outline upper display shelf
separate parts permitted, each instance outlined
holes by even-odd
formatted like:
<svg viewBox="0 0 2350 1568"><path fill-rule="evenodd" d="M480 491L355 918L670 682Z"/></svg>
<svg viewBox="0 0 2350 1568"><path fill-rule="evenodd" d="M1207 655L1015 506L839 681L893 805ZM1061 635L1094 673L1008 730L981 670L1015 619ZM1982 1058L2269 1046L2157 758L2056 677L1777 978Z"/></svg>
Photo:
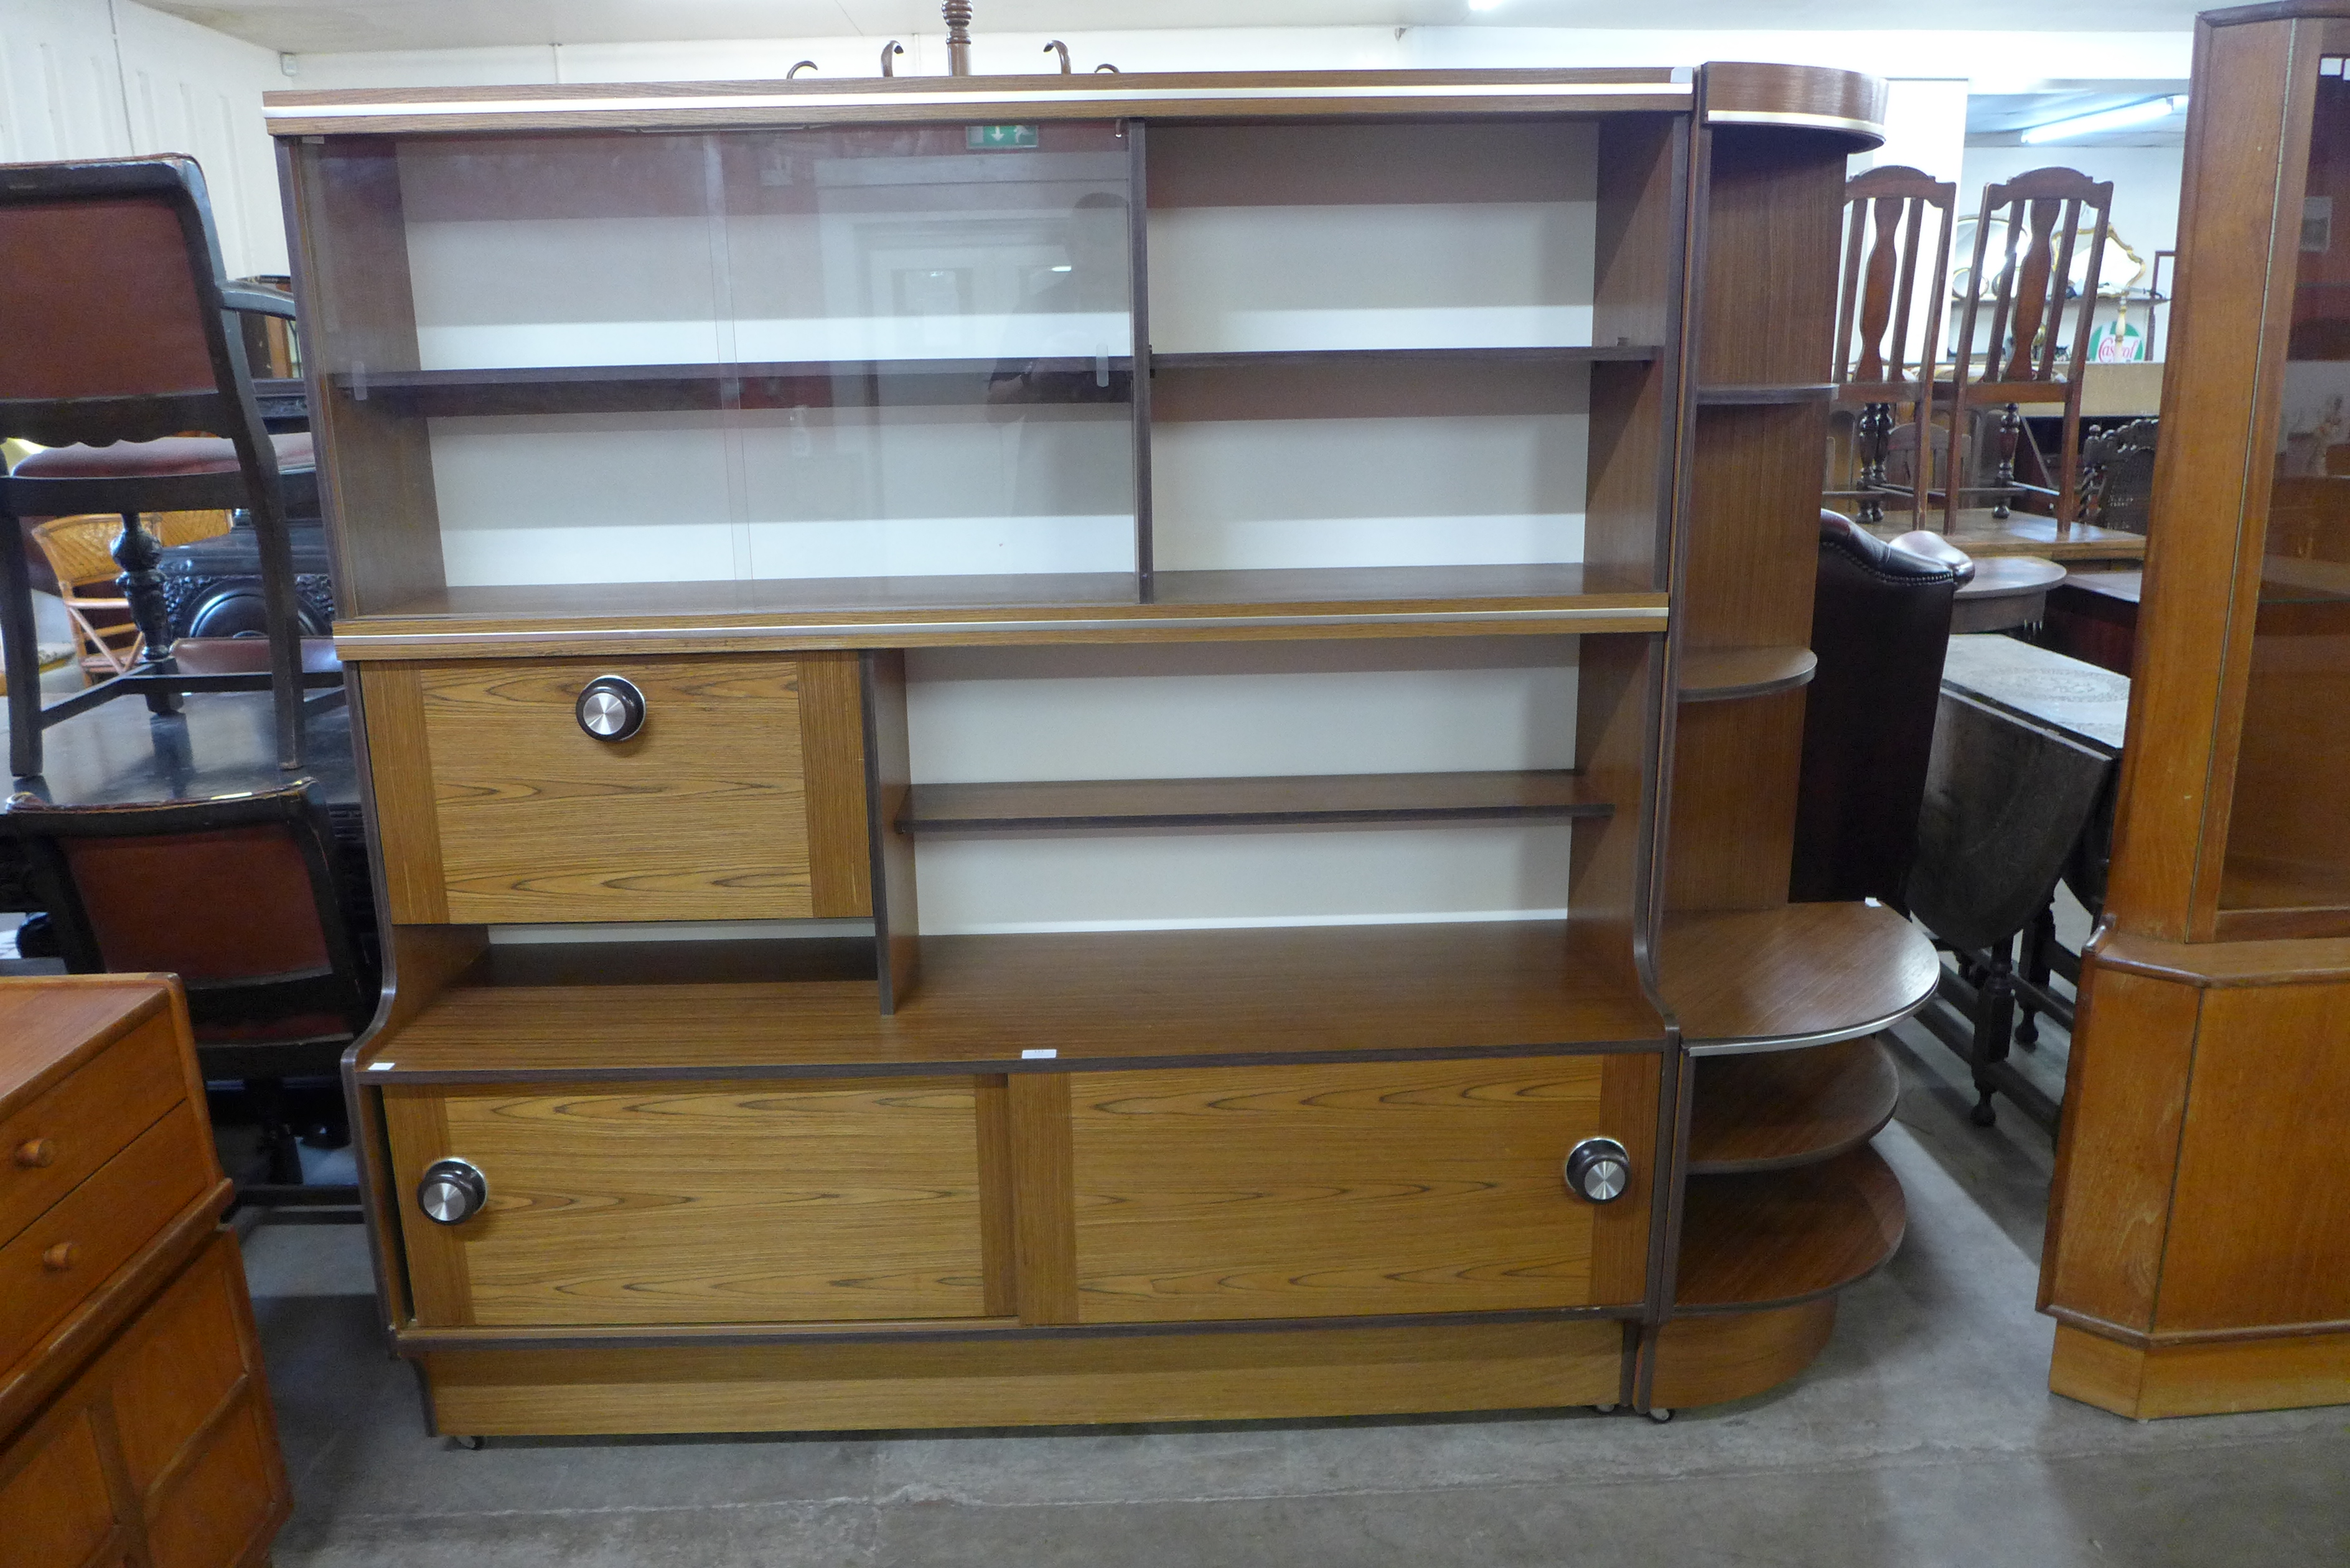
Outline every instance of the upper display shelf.
<svg viewBox="0 0 2350 1568"><path fill-rule="evenodd" d="M1698 68L1216 73L882 78L751 82L559 85L271 93L264 99L270 129L277 136L598 130L712 130L774 125L1125 118L1160 120L1330 117L1363 118L1688 112L1702 72L1710 122L1773 125L1835 132L1863 151L1881 143L1886 88L1879 78L1818 67L1720 62Z"/></svg>

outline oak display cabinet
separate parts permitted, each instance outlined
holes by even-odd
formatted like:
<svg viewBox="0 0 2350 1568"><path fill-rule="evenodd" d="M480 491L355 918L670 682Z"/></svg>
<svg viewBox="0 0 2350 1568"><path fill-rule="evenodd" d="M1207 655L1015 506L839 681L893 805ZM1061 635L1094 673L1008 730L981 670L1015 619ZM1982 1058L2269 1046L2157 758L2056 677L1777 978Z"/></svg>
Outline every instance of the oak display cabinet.
<svg viewBox="0 0 2350 1568"><path fill-rule="evenodd" d="M383 905L390 992L349 1064L386 1325L452 1433L889 1428L1623 1405L1653 1411L1749 1395L1798 1373L1826 1340L1836 1291L1883 1262L1901 1236L1900 1188L1867 1141L1891 1113L1890 1066L1871 1034L1931 993L1931 950L1887 909L1786 903L1846 157L1878 140L1882 84L1833 70L1723 64L1698 69L953 78L273 96Z"/></svg>

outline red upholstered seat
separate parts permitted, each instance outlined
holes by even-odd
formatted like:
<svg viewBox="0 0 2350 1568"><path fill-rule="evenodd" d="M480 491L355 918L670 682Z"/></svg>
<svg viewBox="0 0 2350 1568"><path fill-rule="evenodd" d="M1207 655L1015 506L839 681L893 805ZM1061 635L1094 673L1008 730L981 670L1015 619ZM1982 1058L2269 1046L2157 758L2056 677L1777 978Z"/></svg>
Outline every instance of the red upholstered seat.
<svg viewBox="0 0 2350 1568"><path fill-rule="evenodd" d="M16 477L26 479L161 478L236 472L238 464L234 443L223 438L171 437L144 442L123 441L105 446L69 445L38 452L26 458L14 471ZM296 472L314 469L313 441L309 432L272 434L280 472Z"/></svg>

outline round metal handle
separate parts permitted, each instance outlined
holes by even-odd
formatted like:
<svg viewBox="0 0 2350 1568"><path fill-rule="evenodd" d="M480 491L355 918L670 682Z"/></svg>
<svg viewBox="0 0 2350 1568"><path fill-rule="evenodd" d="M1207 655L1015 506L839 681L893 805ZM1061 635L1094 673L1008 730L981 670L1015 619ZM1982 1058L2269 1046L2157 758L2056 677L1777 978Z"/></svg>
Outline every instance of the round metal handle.
<svg viewBox="0 0 2350 1568"><path fill-rule="evenodd" d="M53 1164L56 1158L56 1147L53 1140L45 1137L26 1140L14 1151L13 1159L17 1167L27 1169L46 1168Z"/></svg>
<svg viewBox="0 0 2350 1568"><path fill-rule="evenodd" d="M487 1182L482 1172L471 1163L459 1158L437 1160L426 1168L417 1189L417 1204L427 1219L446 1226L461 1223L478 1211L487 1199Z"/></svg>
<svg viewBox="0 0 2350 1568"><path fill-rule="evenodd" d="M613 742L626 741L639 732L648 714L643 693L631 682L618 675L604 675L588 682L577 700L575 713L582 730L597 739Z"/></svg>
<svg viewBox="0 0 2350 1568"><path fill-rule="evenodd" d="M1570 1152L1564 1166L1566 1184L1577 1196L1595 1203L1606 1203L1620 1198L1632 1183L1632 1167L1629 1153L1617 1139L1592 1137L1576 1144Z"/></svg>

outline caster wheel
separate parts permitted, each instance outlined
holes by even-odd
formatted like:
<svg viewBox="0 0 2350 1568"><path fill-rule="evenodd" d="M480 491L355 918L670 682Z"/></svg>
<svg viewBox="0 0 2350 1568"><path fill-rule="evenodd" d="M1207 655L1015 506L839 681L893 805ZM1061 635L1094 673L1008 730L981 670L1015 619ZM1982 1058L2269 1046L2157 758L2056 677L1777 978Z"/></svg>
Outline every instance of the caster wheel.
<svg viewBox="0 0 2350 1568"><path fill-rule="evenodd" d="M1615 1403L1598 1403L1592 1407L1595 1412L1603 1415L1612 1414L1617 1407Z"/></svg>
<svg viewBox="0 0 2350 1568"><path fill-rule="evenodd" d="M452 1435L448 1440L453 1449L468 1451L479 1451L484 1448L485 1439L479 1436L468 1436Z"/></svg>
<svg viewBox="0 0 2350 1568"><path fill-rule="evenodd" d="M1669 1423L1673 1417L1673 1413L1669 1408L1651 1408L1648 1414L1652 1422L1659 1424Z"/></svg>

